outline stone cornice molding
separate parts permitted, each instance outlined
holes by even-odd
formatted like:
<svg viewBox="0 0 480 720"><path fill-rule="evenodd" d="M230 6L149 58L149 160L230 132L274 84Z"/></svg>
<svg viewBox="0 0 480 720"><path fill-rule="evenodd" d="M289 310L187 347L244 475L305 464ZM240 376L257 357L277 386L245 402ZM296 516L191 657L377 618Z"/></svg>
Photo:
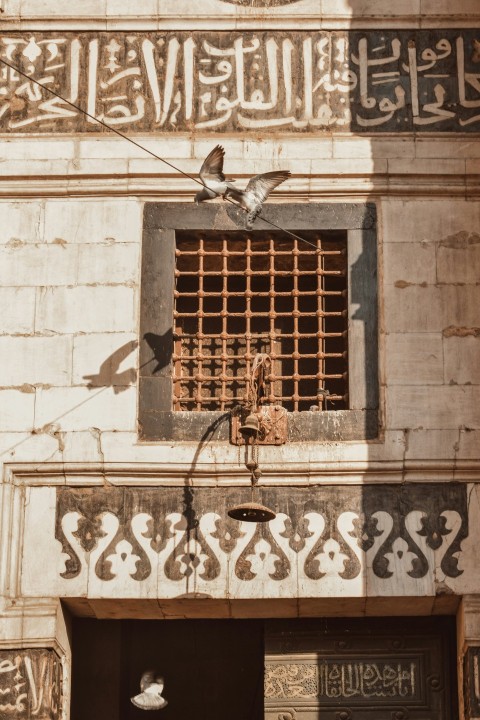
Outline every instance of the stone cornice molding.
<svg viewBox="0 0 480 720"><path fill-rule="evenodd" d="M318 12L307 13L298 11L293 5L290 12L275 15L270 8L261 13L258 8L250 11L244 8L241 13L228 15L225 11L217 14L201 15L189 15L188 18L163 15L129 17L118 15L83 17L56 14L50 17L42 16L15 15L7 16L3 15L0 21L0 32L57 30L96 31L125 31L185 30L188 19L188 30L257 30L260 23L263 30L281 30L294 28L298 30L331 30L406 29L477 28L480 20L480 11L472 11L468 13L452 15L443 13L434 15L420 14L359 15L355 16L326 14L319 17Z"/></svg>
<svg viewBox="0 0 480 720"><path fill-rule="evenodd" d="M275 195L278 201L320 200L328 198L342 199L369 199L379 197L413 197L417 198L454 197L477 200L480 196L480 179L477 171L467 174L432 175L428 174L390 174L386 173L329 175L301 177L293 177L289 182L289 192L280 191ZM166 182L159 173L142 176L112 174L92 175L67 174L54 176L5 176L0 179L0 198L97 197L112 197L135 196L146 199L175 200L191 199L197 188L190 181L185 181L179 177L169 176Z"/></svg>
<svg viewBox="0 0 480 720"><path fill-rule="evenodd" d="M18 487L29 486L55 485L76 487L87 486L114 486L217 487L250 486L250 478L242 465L232 464L203 463L196 466L192 473L192 466L184 463L137 463L76 464L72 463L21 463L4 465L4 483ZM262 464L262 476L259 486L272 487L330 485L418 483L433 482L480 482L480 461L401 461L371 462L367 460L358 462L329 462Z"/></svg>

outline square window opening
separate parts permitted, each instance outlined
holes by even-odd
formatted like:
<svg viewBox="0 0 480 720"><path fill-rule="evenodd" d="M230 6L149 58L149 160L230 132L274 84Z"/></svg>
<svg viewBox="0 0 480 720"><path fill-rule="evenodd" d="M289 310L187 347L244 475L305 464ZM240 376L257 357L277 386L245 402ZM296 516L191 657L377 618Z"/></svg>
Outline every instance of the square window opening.
<svg viewBox="0 0 480 720"><path fill-rule="evenodd" d="M260 353L268 353L271 362L265 386L264 403L281 405L290 412L305 411L317 406L323 410L348 410L348 292L347 233L343 231L303 231L304 242L280 232L256 231L252 232L180 231L175 232L175 282L173 316L174 347L172 361L173 411L227 411L244 402L255 356Z"/></svg>

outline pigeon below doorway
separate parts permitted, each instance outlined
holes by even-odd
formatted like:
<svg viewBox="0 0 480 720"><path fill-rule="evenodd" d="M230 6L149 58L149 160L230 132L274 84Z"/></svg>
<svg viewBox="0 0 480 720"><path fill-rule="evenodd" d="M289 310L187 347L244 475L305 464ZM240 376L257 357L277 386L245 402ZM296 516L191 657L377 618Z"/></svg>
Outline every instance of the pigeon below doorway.
<svg viewBox="0 0 480 720"><path fill-rule="evenodd" d="M164 686L164 678L153 671L147 671L142 676L140 683L141 693L131 698L131 702L138 708L144 710L159 710L165 707L169 702L162 697Z"/></svg>

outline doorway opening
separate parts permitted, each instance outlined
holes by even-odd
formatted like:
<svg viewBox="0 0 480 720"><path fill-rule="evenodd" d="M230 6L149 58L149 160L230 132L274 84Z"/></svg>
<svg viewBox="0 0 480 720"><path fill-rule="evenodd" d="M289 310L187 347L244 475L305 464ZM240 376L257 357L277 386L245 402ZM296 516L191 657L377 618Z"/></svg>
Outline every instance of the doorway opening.
<svg viewBox="0 0 480 720"><path fill-rule="evenodd" d="M132 705L131 699L140 693L140 679L145 672L153 671L164 677L165 687L162 695L168 702L167 706L147 716L164 720L330 720L457 720L458 714L456 667L455 621L453 617L366 617L362 618L335 618L215 620L200 619L178 620L103 620L75 618L73 622L73 663L71 720L138 720L145 717L145 711Z"/></svg>
<svg viewBox="0 0 480 720"><path fill-rule="evenodd" d="M227 720L263 720L263 688L264 642L263 620L175 620L170 622L153 620L102 620L75 618L73 624L73 663L71 720L137 720L148 717L164 720ZM169 703L163 710L146 713L133 705L130 699L140 693L140 680L143 673L153 669L165 678L164 696Z"/></svg>

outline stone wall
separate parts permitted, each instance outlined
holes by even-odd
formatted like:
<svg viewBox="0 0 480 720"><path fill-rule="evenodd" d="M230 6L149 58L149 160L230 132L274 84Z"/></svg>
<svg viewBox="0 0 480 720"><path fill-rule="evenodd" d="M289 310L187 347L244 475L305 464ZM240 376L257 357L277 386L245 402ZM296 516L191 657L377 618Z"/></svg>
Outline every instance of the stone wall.
<svg viewBox="0 0 480 720"><path fill-rule="evenodd" d="M136 351L139 304L140 243L142 230L142 202L134 198L28 199L2 200L1 296L5 312L0 346L2 357L0 397L2 401L1 434L2 459L8 463L152 463L189 466L197 445L169 448L136 444ZM479 205L474 199L419 198L377 198L379 214L379 248L380 366L381 370L383 437L368 444L303 444L261 449L266 472L278 476L278 468L292 465L294 477L332 470L341 474L343 461L348 471L370 469L400 478L405 473L435 472L437 477L460 479L472 471L478 459L479 398L478 355L478 269L480 264ZM213 469L219 452L232 471L242 474L235 447L205 447L198 462ZM336 163L357 165L363 161L331 158L332 183L345 182ZM432 183L438 161L411 158L407 164L431 170ZM34 141L11 143L12 151L26 154ZM244 164L249 168L253 145L248 142ZM271 167L270 161L252 161L255 169ZM31 162L17 160L16 167L31 169ZM464 160L453 159L440 162L465 166ZM461 148L457 141L448 143L451 153ZM395 152L408 154L408 140ZM393 166L408 161L380 160ZM287 156L275 164L291 166ZM361 141L352 141L351 154ZM348 140L339 145L346 154ZM422 151L435 149L433 142ZM416 181L407 175L403 182Z"/></svg>
<svg viewBox="0 0 480 720"><path fill-rule="evenodd" d="M15 126L4 102L12 76L0 69L0 148L0 374L1 548L0 571L2 670L26 673L27 699L3 695L16 711L42 718L41 679L49 673L47 718L59 716L59 685L63 690L62 717L68 718L70 671L69 612L98 617L218 617L424 614L457 612L459 664L467 718L478 714L479 580L476 565L480 505L478 497L480 420L479 317L480 236L477 31L480 13L476 0L400 0L393 6L384 0L303 0L284 2L149 0L129 9L115 0L88 0L77 7L67 0L1 0L0 36L10 38L50 38L58 33L82 34L82 42L133 35L149 39L190 32L199 47L202 34L256 32L265 40L299 38L304 60L307 37L371 38L401 39L405 63L414 61L408 41L415 39L419 63L431 63L434 51L442 78L414 105L411 68L402 67L401 83L410 101L400 108L409 127L400 133L388 123L379 132L354 125L316 130L295 127L306 107L299 108L291 127L243 127L230 121L222 129L181 125L171 133L147 124L123 128L138 146L108 132L68 122ZM140 442L137 431L141 246L144 204L193 201L196 183L142 150L140 144L194 177L204 157L219 141L226 149L226 171L243 185L252 174L290 168L292 175L268 203L375 203L377 211L380 410L378 439L360 441L296 442L260 449L263 499L279 512L271 526L233 525L224 518L228 503L249 497L249 478L237 447L223 442ZM439 41L447 37L456 51L444 67ZM448 112L448 125L417 123L414 118L440 116ZM359 92L355 101L368 111L370 95ZM469 43L462 67L459 37ZM303 65L302 94L310 76ZM454 103L444 102L447 92L456 93Z"/></svg>

